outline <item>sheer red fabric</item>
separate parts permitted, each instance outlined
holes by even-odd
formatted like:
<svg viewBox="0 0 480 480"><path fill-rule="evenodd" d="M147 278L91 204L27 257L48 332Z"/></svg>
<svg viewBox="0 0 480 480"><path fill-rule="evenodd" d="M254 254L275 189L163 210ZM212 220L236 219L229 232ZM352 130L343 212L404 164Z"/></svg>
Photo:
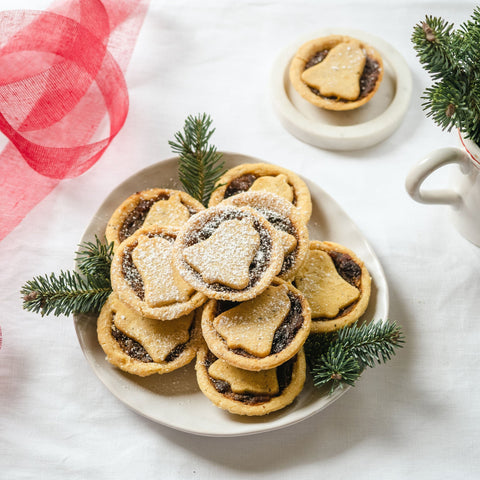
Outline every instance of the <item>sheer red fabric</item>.
<svg viewBox="0 0 480 480"><path fill-rule="evenodd" d="M54 188L61 179L75 177L85 172L98 160L124 124L128 111L128 92L123 73L126 69L148 6L148 0L73 0L55 5L48 11L0 11L0 129L10 141L0 154L0 241L19 223L26 214Z"/></svg>

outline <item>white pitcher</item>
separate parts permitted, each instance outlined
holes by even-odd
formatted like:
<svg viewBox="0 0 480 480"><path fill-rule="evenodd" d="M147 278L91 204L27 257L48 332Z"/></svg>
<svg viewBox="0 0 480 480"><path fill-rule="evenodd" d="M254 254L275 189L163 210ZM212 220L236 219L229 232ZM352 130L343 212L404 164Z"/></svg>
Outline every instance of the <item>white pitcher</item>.
<svg viewBox="0 0 480 480"><path fill-rule="evenodd" d="M470 140L460 136L463 148L449 147L441 148L433 151L416 164L409 172L406 179L406 190L415 201L426 204L441 204L450 206L451 219L458 230L464 237L477 246L480 246L480 147ZM440 189L422 189L422 184L427 177L442 166L454 163L460 167L453 172L452 187Z"/></svg>

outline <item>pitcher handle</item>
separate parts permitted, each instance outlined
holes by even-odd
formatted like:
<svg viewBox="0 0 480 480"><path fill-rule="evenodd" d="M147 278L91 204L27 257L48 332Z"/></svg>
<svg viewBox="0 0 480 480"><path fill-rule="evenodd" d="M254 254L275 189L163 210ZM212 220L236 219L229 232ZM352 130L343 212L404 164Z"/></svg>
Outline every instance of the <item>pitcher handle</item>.
<svg viewBox="0 0 480 480"><path fill-rule="evenodd" d="M422 185L426 178L435 171L445 165L454 163L458 164L463 174L468 174L473 167L472 163L469 156L464 150L454 147L445 147L436 150L430 153L416 164L409 172L407 176L405 185L408 193L416 202L427 204L444 204L453 206L457 206L461 201L461 197L459 193L452 189L421 189Z"/></svg>

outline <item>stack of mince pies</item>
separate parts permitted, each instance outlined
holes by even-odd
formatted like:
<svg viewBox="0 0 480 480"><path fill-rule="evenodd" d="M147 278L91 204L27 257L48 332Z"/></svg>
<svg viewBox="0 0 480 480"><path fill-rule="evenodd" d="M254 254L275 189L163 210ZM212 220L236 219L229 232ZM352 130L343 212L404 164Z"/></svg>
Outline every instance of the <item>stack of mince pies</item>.
<svg viewBox="0 0 480 480"><path fill-rule="evenodd" d="M115 243L111 270L112 294L101 310L97 324L98 338L109 362L124 371L139 376L167 373L186 365L196 358L196 376L200 390L217 406L234 414L257 416L280 410L293 402L303 388L306 376L306 364L303 346L310 333L333 331L353 323L365 312L370 296L370 276L362 261L346 247L330 242L309 239L307 226L312 210L310 193L304 181L291 171L271 164L256 163L238 165L223 175L206 208L187 194L178 190L156 188L132 194L113 213L106 230L107 241Z"/></svg>

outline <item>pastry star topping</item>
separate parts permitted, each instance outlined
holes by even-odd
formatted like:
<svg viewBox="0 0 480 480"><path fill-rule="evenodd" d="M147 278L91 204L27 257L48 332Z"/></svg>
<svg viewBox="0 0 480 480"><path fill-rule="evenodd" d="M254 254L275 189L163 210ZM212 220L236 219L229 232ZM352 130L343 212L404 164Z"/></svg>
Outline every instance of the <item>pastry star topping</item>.
<svg viewBox="0 0 480 480"><path fill-rule="evenodd" d="M173 268L172 263L172 244L164 238L157 236L152 237L140 236L138 242L137 247L133 250L132 257L133 262L140 274L144 285L145 301L150 307L157 307L170 304L176 302L183 302L188 300L194 291L192 287L185 282Z"/></svg>
<svg viewBox="0 0 480 480"><path fill-rule="evenodd" d="M262 359L270 354L275 332L289 312L291 304L287 294L288 288L284 285L268 287L260 296L242 303L218 316L213 320L213 324L218 333L225 339L230 349L240 348Z"/></svg>
<svg viewBox="0 0 480 480"><path fill-rule="evenodd" d="M298 272L295 281L297 287L305 296L310 305L312 313L312 318L317 317L333 318L338 315L339 311L351 304L359 298L360 294L359 290L347 282L339 275L331 258L327 253L320 250L315 250L310 252L309 256Z"/></svg>
<svg viewBox="0 0 480 480"><path fill-rule="evenodd" d="M252 220L245 218L241 220L236 219L224 221L209 238L205 240L186 248L183 252L184 260L201 275L204 281L210 284L219 283L235 289L242 289L247 287L249 283L249 267L260 245L260 236L252 224Z"/></svg>
<svg viewBox="0 0 480 480"><path fill-rule="evenodd" d="M193 320L193 313L171 321L161 321L154 319L145 318L119 301L115 301L112 308L115 312L114 323L116 327L126 335L141 344L155 362L163 362L171 351L177 346L187 342L190 337L188 332Z"/></svg>
<svg viewBox="0 0 480 480"><path fill-rule="evenodd" d="M356 100L360 94L360 80L366 61L366 55L360 46L359 42L353 41L340 43L331 49L326 57L323 61L312 67L307 69L302 73L301 78L309 86L317 89L321 95L329 97L336 97L348 100Z"/></svg>
<svg viewBox="0 0 480 480"><path fill-rule="evenodd" d="M294 201L293 200L293 191L292 187L288 184L287 178L285 174L280 174L276 176L263 176L256 179L248 191L267 191L278 195L284 198L290 202Z"/></svg>
<svg viewBox="0 0 480 480"><path fill-rule="evenodd" d="M190 215L188 208L182 203L180 194L176 191L166 200L160 200L154 203L149 211L144 223L145 226L157 224L159 225L176 226L180 227L189 219Z"/></svg>
<svg viewBox="0 0 480 480"><path fill-rule="evenodd" d="M260 371L256 372L240 369L230 365L222 359L217 359L209 368L208 373L212 378L228 382L233 392L241 394L242 393L263 394L274 395L279 393L279 387L275 369Z"/></svg>

